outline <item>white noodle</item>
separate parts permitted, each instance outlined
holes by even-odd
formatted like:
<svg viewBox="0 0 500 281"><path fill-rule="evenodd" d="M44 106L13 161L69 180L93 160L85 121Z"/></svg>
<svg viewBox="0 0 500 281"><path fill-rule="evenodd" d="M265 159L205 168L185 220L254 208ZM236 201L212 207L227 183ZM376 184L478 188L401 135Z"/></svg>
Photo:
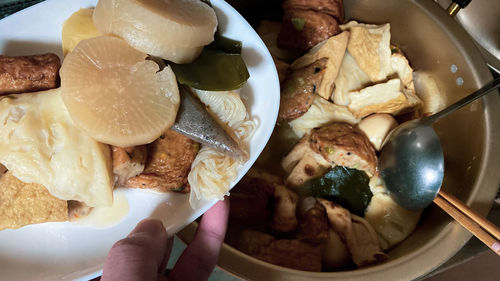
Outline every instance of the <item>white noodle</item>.
<svg viewBox="0 0 500 281"><path fill-rule="evenodd" d="M202 147L191 166L191 170L188 176L188 181L191 187L191 191L189 200L190 204L193 208L197 208L202 201L211 200L215 199L220 200L227 195L231 184L236 178L238 174L238 168L243 164L209 147ZM247 112L238 92L233 91L225 92L212 92L195 90L196 94L200 99L208 108L210 112L221 125L232 132L228 132L237 138L241 145L247 146L257 126L256 122L249 119Z"/></svg>

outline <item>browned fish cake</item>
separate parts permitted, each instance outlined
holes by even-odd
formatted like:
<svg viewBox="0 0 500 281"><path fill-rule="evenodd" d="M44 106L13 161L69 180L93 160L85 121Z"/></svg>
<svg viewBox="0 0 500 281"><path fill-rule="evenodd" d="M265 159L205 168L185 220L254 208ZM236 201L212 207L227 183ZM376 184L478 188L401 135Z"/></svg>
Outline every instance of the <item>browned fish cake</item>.
<svg viewBox="0 0 500 281"><path fill-rule="evenodd" d="M335 18L339 23L343 23L344 19L343 0L288 0L283 3L283 9L286 10L297 9L306 10L310 10L327 14Z"/></svg>
<svg viewBox="0 0 500 281"><path fill-rule="evenodd" d="M287 122L299 118L307 112L311 106L313 102L315 94L323 77L325 68L326 68L327 58L322 58L305 67L294 70L285 80L282 85L280 106L278 118L280 122L286 121Z"/></svg>
<svg viewBox="0 0 500 281"><path fill-rule="evenodd" d="M168 130L158 139L147 146L148 152L148 158L143 172L137 176L130 178L125 182L125 186L136 188L151 189L162 192L175 191L186 193L190 191L190 188L187 179L189 171L199 149L199 145L195 142L179 133L172 130Z"/></svg>
<svg viewBox="0 0 500 281"><path fill-rule="evenodd" d="M274 185L261 178L244 176L230 192L230 196L229 197L231 205L230 214L231 219L235 219L249 225L265 224L266 221L270 218L272 211L272 207L273 195L275 191Z"/></svg>
<svg viewBox="0 0 500 281"><path fill-rule="evenodd" d="M5 94L31 92L45 90L55 88L59 86L59 70L61 66L60 60L58 56L52 53L46 53L48 54L24 56L4 56L0 55L0 95Z"/></svg>
<svg viewBox="0 0 500 281"><path fill-rule="evenodd" d="M355 129L350 124L336 122L313 130L311 134L311 146L315 151L319 153L328 161L335 164L357 169L365 171L370 176L377 174L376 168L377 166L377 158L373 147L368 139L362 132Z"/></svg>
<svg viewBox="0 0 500 281"><path fill-rule="evenodd" d="M59 199L50 194L44 186L32 183L25 183L16 178L9 170L0 177L0 230L8 228L15 229L26 225L40 223L49 222L64 221L68 220L68 208L67 201Z"/></svg>
<svg viewBox="0 0 500 281"><path fill-rule="evenodd" d="M285 11L280 32L278 36L278 46L282 48L295 49L306 51L321 42L341 32L341 30L336 19L328 14L311 10L293 9Z"/></svg>
<svg viewBox="0 0 500 281"><path fill-rule="evenodd" d="M314 271L321 271L321 267L322 247L318 245L312 245L296 239L275 239L272 235L249 229L245 229L242 233L237 246L241 251L258 259L274 264L299 270Z"/></svg>

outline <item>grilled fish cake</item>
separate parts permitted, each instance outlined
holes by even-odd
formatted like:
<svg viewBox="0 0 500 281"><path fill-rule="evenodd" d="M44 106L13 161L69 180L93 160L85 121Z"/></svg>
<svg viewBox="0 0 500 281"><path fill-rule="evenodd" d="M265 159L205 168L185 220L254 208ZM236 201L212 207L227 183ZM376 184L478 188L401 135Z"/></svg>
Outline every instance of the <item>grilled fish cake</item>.
<svg viewBox="0 0 500 281"><path fill-rule="evenodd" d="M45 90L55 88L59 86L59 71L61 64L59 57L52 53L46 53L48 54L24 56L6 56L0 55L0 95L7 94L30 92Z"/></svg>
<svg viewBox="0 0 500 281"><path fill-rule="evenodd" d="M168 130L158 139L147 146L148 152L148 158L143 172L137 176L130 178L125 182L125 186L136 188L151 189L162 192L175 191L186 193L191 190L187 181L187 177L192 164L199 149L199 145L195 142L179 133L172 130Z"/></svg>

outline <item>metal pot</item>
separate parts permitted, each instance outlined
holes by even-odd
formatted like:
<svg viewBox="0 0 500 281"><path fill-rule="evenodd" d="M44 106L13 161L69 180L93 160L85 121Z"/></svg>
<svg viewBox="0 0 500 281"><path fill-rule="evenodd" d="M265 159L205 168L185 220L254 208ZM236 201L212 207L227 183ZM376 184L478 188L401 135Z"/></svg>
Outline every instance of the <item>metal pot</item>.
<svg viewBox="0 0 500 281"><path fill-rule="evenodd" d="M438 4L431 0L414 1L406 0L344 0L347 19L355 19L363 22L380 24L390 22L391 26L392 41L401 47L415 70L431 73L437 82L441 92L446 98L448 104L453 103L492 79L492 75L472 39L465 30L442 9ZM243 279L260 280L412 280L433 270L455 254L472 236L468 232L436 206L431 205L425 211L414 233L400 244L388 251L390 259L382 264L352 271L315 273L295 270L274 265L258 260L240 252L228 245L224 245L221 252L218 265L225 270ZM490 209L500 184L500 99L498 93L493 93L439 122L435 127L442 141L445 157L445 177L442 189L453 194L482 215L486 215ZM178 235L184 240L189 241L196 226L191 225Z"/></svg>
<svg viewBox="0 0 500 281"><path fill-rule="evenodd" d="M460 6L450 0L434 0L444 8L446 7L451 14L456 13L456 19L465 29L475 41L482 55L490 67L495 71L500 74L500 27L499 23L500 11L500 1L496 0L476 0L472 1L462 9L459 10ZM464 3L468 1L457 1Z"/></svg>

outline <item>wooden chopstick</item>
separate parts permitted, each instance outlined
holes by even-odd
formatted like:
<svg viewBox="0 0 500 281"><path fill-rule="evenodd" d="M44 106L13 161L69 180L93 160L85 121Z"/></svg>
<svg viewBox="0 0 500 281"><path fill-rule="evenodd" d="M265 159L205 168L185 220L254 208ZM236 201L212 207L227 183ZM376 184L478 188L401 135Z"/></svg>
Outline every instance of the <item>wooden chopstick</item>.
<svg viewBox="0 0 500 281"><path fill-rule="evenodd" d="M449 193L443 191L439 191L439 194L447 201L473 220L478 224L485 230L495 237L496 239L500 240L500 229L495 225L471 209L457 198Z"/></svg>
<svg viewBox="0 0 500 281"><path fill-rule="evenodd" d="M500 256L500 243L493 237L489 233L482 229L480 225L463 213L449 202L442 196L440 192L433 201L442 209L469 231L486 245L498 255Z"/></svg>

